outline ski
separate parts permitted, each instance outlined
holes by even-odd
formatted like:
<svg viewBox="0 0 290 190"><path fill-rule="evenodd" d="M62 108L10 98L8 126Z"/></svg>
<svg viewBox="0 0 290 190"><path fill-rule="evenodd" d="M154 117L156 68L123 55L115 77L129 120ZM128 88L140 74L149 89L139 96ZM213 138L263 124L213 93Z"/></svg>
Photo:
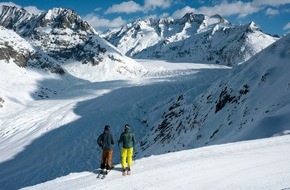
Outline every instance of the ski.
<svg viewBox="0 0 290 190"><path fill-rule="evenodd" d="M107 175L108 174L104 174L101 178L101 179L105 179Z"/></svg>
<svg viewBox="0 0 290 190"><path fill-rule="evenodd" d="M99 173L97 176L97 178L101 178L103 175L103 171L101 169Z"/></svg>
<svg viewBox="0 0 290 190"><path fill-rule="evenodd" d="M108 174L111 170L106 170L108 171L102 171L98 174L97 178L101 179L105 179Z"/></svg>
<svg viewBox="0 0 290 190"><path fill-rule="evenodd" d="M102 175L101 179L105 179L107 175L108 175L111 170L112 169L108 170L103 174L103 177Z"/></svg>

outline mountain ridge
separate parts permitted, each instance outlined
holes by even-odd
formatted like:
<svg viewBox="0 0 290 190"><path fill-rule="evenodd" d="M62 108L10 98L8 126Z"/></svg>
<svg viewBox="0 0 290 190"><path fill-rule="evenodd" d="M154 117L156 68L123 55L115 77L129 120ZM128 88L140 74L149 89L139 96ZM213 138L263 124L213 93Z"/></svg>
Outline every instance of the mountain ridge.
<svg viewBox="0 0 290 190"><path fill-rule="evenodd" d="M118 29L107 32L101 35L128 56L140 59L159 59L177 61L195 62L219 64L230 66L236 65L245 61L278 39L266 34L265 34L256 26L254 22L244 25L233 25L219 15L208 16L201 14L188 13L179 19L174 19L170 18L138 20L128 24Z"/></svg>
<svg viewBox="0 0 290 190"><path fill-rule="evenodd" d="M2 6L0 10L0 25L1 25L8 29L13 30L34 47L37 52L40 52L56 62L62 67L64 71L83 79L92 81L103 80L115 80L110 73L112 72L120 79L135 77L146 73L145 69L135 61L125 56L121 53L112 45L99 36L99 34L85 21L74 11L66 8L56 8L34 15L30 14L22 8L7 6ZM95 77L92 73L96 73ZM39 59L40 63L43 60Z"/></svg>

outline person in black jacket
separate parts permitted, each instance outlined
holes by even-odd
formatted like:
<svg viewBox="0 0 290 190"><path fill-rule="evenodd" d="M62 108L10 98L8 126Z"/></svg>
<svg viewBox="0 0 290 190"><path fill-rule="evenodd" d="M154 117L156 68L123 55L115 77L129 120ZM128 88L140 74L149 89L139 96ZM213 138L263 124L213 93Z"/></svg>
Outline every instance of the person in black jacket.
<svg viewBox="0 0 290 190"><path fill-rule="evenodd" d="M97 141L98 145L102 148L102 159L100 169L101 167L102 173L103 173L106 167L107 173L112 167L113 147L114 143L113 135L110 132L110 126L108 125L106 125L104 129L104 132L98 137Z"/></svg>

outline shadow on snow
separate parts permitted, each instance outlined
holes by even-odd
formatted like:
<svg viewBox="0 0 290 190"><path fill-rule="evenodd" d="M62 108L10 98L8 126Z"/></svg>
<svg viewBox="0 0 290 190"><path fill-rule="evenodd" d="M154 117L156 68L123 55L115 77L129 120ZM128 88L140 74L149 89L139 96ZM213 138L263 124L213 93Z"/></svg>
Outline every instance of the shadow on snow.
<svg viewBox="0 0 290 190"><path fill-rule="evenodd" d="M104 96L99 97L77 103L73 111L81 117L76 120L44 134L36 139L21 152L10 160L0 163L0 184L1 188L11 190L31 186L73 173L88 171L95 172L100 165L101 155L101 150L97 147L96 139L103 130L105 124L110 124L116 142L119 135L123 130L124 123L130 123L136 135L136 138L140 140L147 130L146 126L140 122L140 118L144 112L140 111L137 104L150 100L147 106L147 109L160 101L160 97L167 98L174 97L181 92L194 87L195 85L189 82L185 83L189 86L176 84L176 82L168 81L166 82L157 83L141 86L134 86L112 90ZM114 147L114 162L120 162L120 150L116 144ZM103 85L106 89L111 82L99 83L99 88ZM114 86L123 85L121 81L113 81Z"/></svg>

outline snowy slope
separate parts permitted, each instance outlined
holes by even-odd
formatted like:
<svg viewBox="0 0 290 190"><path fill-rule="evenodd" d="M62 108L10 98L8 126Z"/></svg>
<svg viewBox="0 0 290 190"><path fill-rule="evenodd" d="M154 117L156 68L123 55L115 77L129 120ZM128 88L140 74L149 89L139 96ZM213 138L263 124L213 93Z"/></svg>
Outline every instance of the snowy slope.
<svg viewBox="0 0 290 190"><path fill-rule="evenodd" d="M73 84L83 83L84 81L69 74L58 64L56 60L34 47L26 40L13 31L0 26L0 88L1 106L5 111L4 113L24 108L26 103L32 100L46 98L63 92ZM42 82L46 80L51 82Z"/></svg>
<svg viewBox="0 0 290 190"><path fill-rule="evenodd" d="M207 88L211 83L227 73L229 69L221 66L194 64L179 64L160 62L156 64L142 60L142 65L149 71L148 76L128 81L122 81L86 82L73 85L58 94L42 100L26 100L20 109L12 107L7 97L4 107L0 109L0 119L1 123L0 134L0 156L0 185L9 189L16 189L22 187L34 185L71 173L91 170L99 166L100 154L100 149L96 147L96 138L103 130L105 124L111 124L116 140L122 131L124 123L130 123L136 134L138 141L151 130L142 122L143 109L147 110L156 104L169 100L181 92L193 87L196 83L200 83L197 93ZM49 78L42 80L41 84L53 84ZM22 91L18 95L13 93L16 98L22 97ZM9 85L4 92L17 92L8 89ZM119 157L114 157L114 162L119 162ZM14 83L21 85L20 80ZM117 145L114 152L118 152Z"/></svg>
<svg viewBox="0 0 290 190"><path fill-rule="evenodd" d="M146 155L150 155L155 152L156 154L213 144L252 139L270 137L274 135L288 134L290 130L289 124L290 120L289 116L290 112L290 77L289 73L290 67L290 35L287 35L232 71L229 76L215 83L206 91L193 100L192 97L196 97L194 91L189 90L172 99L169 104L158 106L152 108L148 115L144 115L144 120L148 126L152 126L151 132L147 136L142 139L141 149L143 150L140 156ZM156 114L160 114L160 109L164 110L163 114L156 118ZM159 111L155 113L155 111L158 107Z"/></svg>
<svg viewBox="0 0 290 190"><path fill-rule="evenodd" d="M106 180L96 179L96 171L82 171L77 173L73 173L32 187L23 188L27 190L50 189L67 190L65 189L76 190L84 189L88 190L113 189L124 189L131 190L136 189L140 190L144 189L173 190L177 189L184 190L192 189L199 190L229 190L236 189L259 190L265 189L270 190L286 190L290 189L290 172L289 159L290 153L289 149L290 145L290 135L286 136L266 139L215 146L166 154L158 156L154 156L144 159L136 160L133 167L133 173L131 176L121 177L120 165L108 175Z"/></svg>
<svg viewBox="0 0 290 190"><path fill-rule="evenodd" d="M0 120L1 124L0 133L0 186L6 189L17 189L35 185L45 182L51 187L62 188L60 184L69 179L69 184L64 183L64 189L73 184L79 189L84 188L110 187L105 181L98 184L93 173L95 169L99 167L100 150L96 145L96 138L103 130L104 124L111 124L115 140L122 131L124 123L130 123L140 146L136 146L137 161L135 163L136 179L141 185L133 188L155 188L156 182L150 184L143 180L145 175L150 179L157 177L161 189L168 184L167 178L172 179L176 177L169 174L172 168L162 167L161 162L192 175L195 179L199 174L191 171L204 163L200 170L207 171L216 167L217 171L224 170L225 166L230 167L225 174L226 179L238 173L242 175L233 179L236 183L219 182L216 176L212 176L212 171L201 176L199 184L202 190L208 183L208 178L220 183L220 189L241 186L247 188L263 188L269 186L276 188L288 188L288 167L283 167L288 159L287 149L290 144L276 143L277 147L270 150L270 144L265 145L266 149L260 149L254 145L250 152L243 152L231 158L238 158L242 155L252 155L244 160L231 160L237 168L229 166L225 157L226 153L222 153L221 162L214 162L219 158L209 154L208 158L213 158L204 164L205 154L201 153L199 157L187 157L182 152L180 158L184 157L184 165L170 162L166 164L166 157L172 161L171 155L164 155L156 159L157 166L152 165L153 169L158 169L155 174L143 172L145 168L149 168L153 161L149 159L148 163L138 159L146 156L191 148L210 144L287 134L289 129L286 125L289 121L283 113L289 115L289 103L280 101L282 96L289 97L283 85L290 78L286 75L289 45L287 36L245 64L235 69L228 79L213 85L205 94L212 94L212 102L202 93L217 80L228 74L230 69L216 65L158 62L138 60L148 71L148 75L132 80L127 80L96 82L85 82L72 85L61 93L44 100L35 100L28 97L21 109L14 107L9 108L10 103L5 99L4 107L0 109ZM268 113L263 113L264 107L260 106L258 110L263 110L253 115L257 125L246 125L241 129L237 129L238 125L242 120L237 119L234 127L221 127L217 133L215 124L227 120L227 108L237 118L246 107L243 102L252 103L250 108L254 107L257 96L266 97L263 84L272 90L277 88L282 90L272 100L279 103L280 109L271 109ZM250 79L249 90L243 97L249 98L241 102L237 110L231 103L226 103L224 107L218 111L219 117L214 114L216 107L215 100L219 100L219 94L224 88L224 81L233 80L233 92L245 94L246 90L239 91L244 84L243 79ZM249 173L241 171L249 171L253 178L261 179L261 183L239 183L247 181ZM265 126L270 129L266 135L261 134L264 130L258 124L264 120L271 121ZM256 159L256 151L266 153L260 158L266 158L264 167L259 167L262 159ZM178 179L185 184L184 189L192 183L191 176ZM4 92L13 92L15 97L22 97L22 93L16 94L16 90L8 89L14 83L10 83ZM54 85L49 78L41 80L41 76L35 75L45 84ZM114 162L119 162L119 151L116 145ZM272 120L278 117L278 128L272 128ZM266 78L257 71L264 71L268 69L270 73ZM81 180L89 180L84 184L75 179L76 184L70 181L77 178ZM16 81L6 76L6 80L11 79L16 84L21 84L18 76ZM117 178L115 184L126 183L123 179ZM262 78L266 81L259 87L258 83ZM252 165L240 166L240 163L251 163ZM253 128L252 133L242 133ZM201 160L200 164L196 165L195 159ZM121 173L112 172L112 177ZM266 61L274 61L278 64L272 64ZM212 106L213 111L206 115ZM198 152L192 152L193 156L199 154ZM256 170L258 166L263 175ZM264 103L266 108L272 105ZM138 168L138 162L144 164ZM270 80L271 76L278 80ZM213 116L217 121L210 120ZM172 157L179 156L172 153ZM207 163L218 164L213 166ZM272 181L266 177L271 176ZM256 89L251 87L256 84ZM12 101L14 96L9 96ZM249 143L246 147L252 147ZM216 152L210 149L210 153ZM271 154L276 157L267 156ZM234 152L239 148L235 147Z"/></svg>
<svg viewBox="0 0 290 190"><path fill-rule="evenodd" d="M245 61L278 39L264 33L252 22L246 25L233 25L218 15L209 17L201 14L188 13L180 19L174 19L170 18L139 20L124 26L120 29L107 32L103 35L106 39L127 55L131 57L146 59L144 58L192 62L213 63L232 66Z"/></svg>

